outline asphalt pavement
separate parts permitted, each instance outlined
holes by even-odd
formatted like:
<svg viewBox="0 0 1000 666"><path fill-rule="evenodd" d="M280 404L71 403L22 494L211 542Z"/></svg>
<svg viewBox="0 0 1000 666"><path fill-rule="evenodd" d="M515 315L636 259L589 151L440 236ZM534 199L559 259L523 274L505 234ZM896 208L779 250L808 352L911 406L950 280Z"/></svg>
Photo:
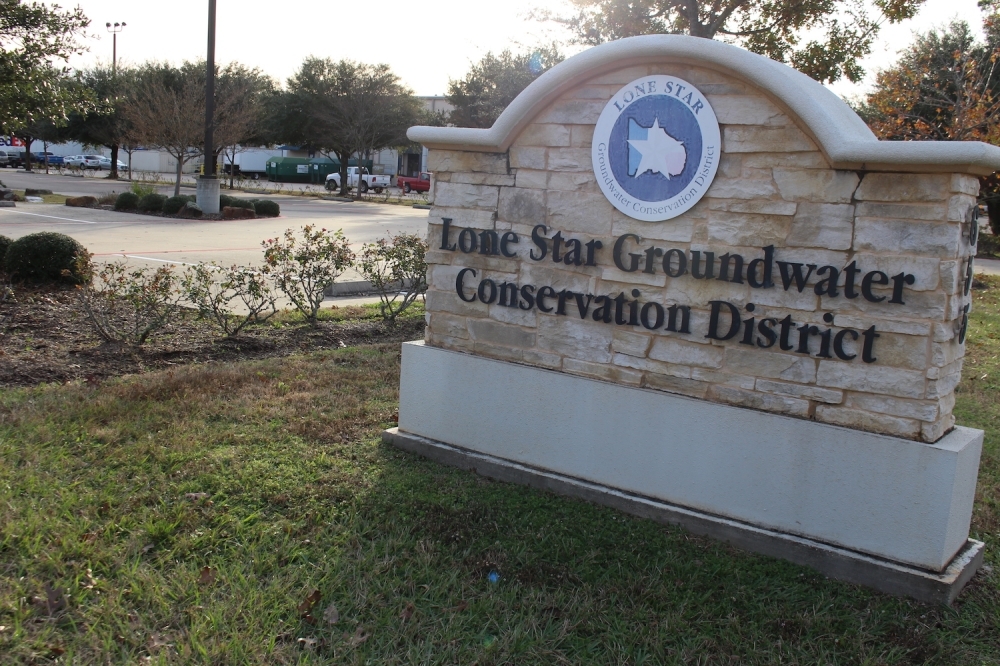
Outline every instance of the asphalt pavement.
<svg viewBox="0 0 1000 666"><path fill-rule="evenodd" d="M406 206L355 202L340 202L294 196L267 195L281 205L281 217L250 220L216 221L186 220L50 204L17 203L15 208L0 208L0 234L13 238L40 231L57 231L74 237L99 259L123 258L136 265L190 264L214 261L222 265L259 265L263 259L261 241L279 236L286 229L311 224L330 229L341 229L357 252L364 243L392 233L426 234L428 212ZM57 176L0 170L0 179L9 187L20 189L29 187L49 189L56 193L76 196L88 194L95 195L111 191L112 183L123 191L128 184L89 177ZM347 274L342 280L358 279L356 275Z"/></svg>

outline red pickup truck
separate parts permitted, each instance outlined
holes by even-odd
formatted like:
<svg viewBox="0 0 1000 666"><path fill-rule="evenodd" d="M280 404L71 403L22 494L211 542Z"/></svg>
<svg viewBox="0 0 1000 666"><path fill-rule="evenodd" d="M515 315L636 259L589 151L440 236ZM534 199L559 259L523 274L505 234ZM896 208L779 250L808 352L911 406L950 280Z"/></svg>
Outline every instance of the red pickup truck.
<svg viewBox="0 0 1000 666"><path fill-rule="evenodd" d="M401 188L406 194L412 191L421 192L427 192L430 188L432 174L427 172L421 172L418 177L414 177L398 176L397 181L397 187Z"/></svg>

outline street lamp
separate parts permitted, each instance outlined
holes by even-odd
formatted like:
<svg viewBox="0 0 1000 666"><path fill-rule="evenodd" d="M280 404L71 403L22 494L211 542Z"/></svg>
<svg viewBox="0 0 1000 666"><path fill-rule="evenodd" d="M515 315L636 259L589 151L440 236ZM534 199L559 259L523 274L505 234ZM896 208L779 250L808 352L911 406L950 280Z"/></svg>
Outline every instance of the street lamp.
<svg viewBox="0 0 1000 666"><path fill-rule="evenodd" d="M117 33L121 32L126 26L126 22L114 22L116 23L106 22L107 31L113 34L113 74L116 74L116 47Z"/></svg>
<svg viewBox="0 0 1000 666"><path fill-rule="evenodd" d="M214 147L215 66L216 8L216 0L208 0L208 32L205 98L206 102L203 173L197 182L196 198L198 206L207 214L217 214L220 210L220 182L215 174L216 163Z"/></svg>

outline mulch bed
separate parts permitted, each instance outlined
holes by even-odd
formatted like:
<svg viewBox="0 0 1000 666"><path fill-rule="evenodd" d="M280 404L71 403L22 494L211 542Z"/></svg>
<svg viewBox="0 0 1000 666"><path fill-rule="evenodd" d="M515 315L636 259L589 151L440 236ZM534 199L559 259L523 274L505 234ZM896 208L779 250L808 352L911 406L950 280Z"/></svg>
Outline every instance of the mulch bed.
<svg viewBox="0 0 1000 666"><path fill-rule="evenodd" d="M50 382L63 383L79 380L94 382L110 377L146 372L185 364L234 361L284 356L323 349L373 343L393 343L423 338L424 319L402 321L393 326L380 321L362 320L363 308L344 308L349 320L340 322L320 322L317 327L297 324L253 326L235 339L225 339L210 322L198 319L195 312L187 310L173 323L153 335L143 347L135 351L104 343L96 334L79 304L76 289L64 287L17 287L17 303L0 306L0 323L9 312L13 315L5 329L0 329L0 387L30 386Z"/></svg>

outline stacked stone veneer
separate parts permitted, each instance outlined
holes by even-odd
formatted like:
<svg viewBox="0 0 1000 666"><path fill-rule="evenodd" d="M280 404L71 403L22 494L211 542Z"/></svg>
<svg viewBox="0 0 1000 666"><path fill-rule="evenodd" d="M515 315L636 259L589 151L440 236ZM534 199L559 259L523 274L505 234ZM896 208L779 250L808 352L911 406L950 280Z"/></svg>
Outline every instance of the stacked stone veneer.
<svg viewBox="0 0 1000 666"><path fill-rule="evenodd" d="M968 240L968 214L979 188L975 176L949 173L888 173L835 170L800 125L759 89L721 73L688 65L667 63L629 68L596 77L562 95L527 126L505 154L431 149L428 168L436 174L431 215L426 344L611 381L924 441L936 441L953 426L954 389L960 378L964 346L957 341L964 306L965 259L975 253ZM625 84L647 74L672 74L693 83L709 98L724 133L719 173L705 197L690 212L668 221L650 224L618 213L598 189L592 165L591 141L596 121L608 99ZM814 295L815 274L806 290L750 289L747 284L619 271L610 259L614 239L629 231L667 248L739 253L749 260L761 256L762 246L775 245L775 259L842 267L854 260L863 271L906 272L916 276L902 306ZM458 299L455 288L456 275L464 266L478 269L471 288L483 277L611 296L639 287L645 300L692 305L692 335L581 320L572 308L568 317ZM877 362L844 361L748 347L733 339L722 343L704 338L710 300L756 304L755 316L812 323L824 328L823 313L835 314L836 327L878 328ZM597 268L528 260L531 230L538 223L570 236L603 241ZM453 228L512 230L522 236L516 259L438 250L443 217L452 218Z"/></svg>

